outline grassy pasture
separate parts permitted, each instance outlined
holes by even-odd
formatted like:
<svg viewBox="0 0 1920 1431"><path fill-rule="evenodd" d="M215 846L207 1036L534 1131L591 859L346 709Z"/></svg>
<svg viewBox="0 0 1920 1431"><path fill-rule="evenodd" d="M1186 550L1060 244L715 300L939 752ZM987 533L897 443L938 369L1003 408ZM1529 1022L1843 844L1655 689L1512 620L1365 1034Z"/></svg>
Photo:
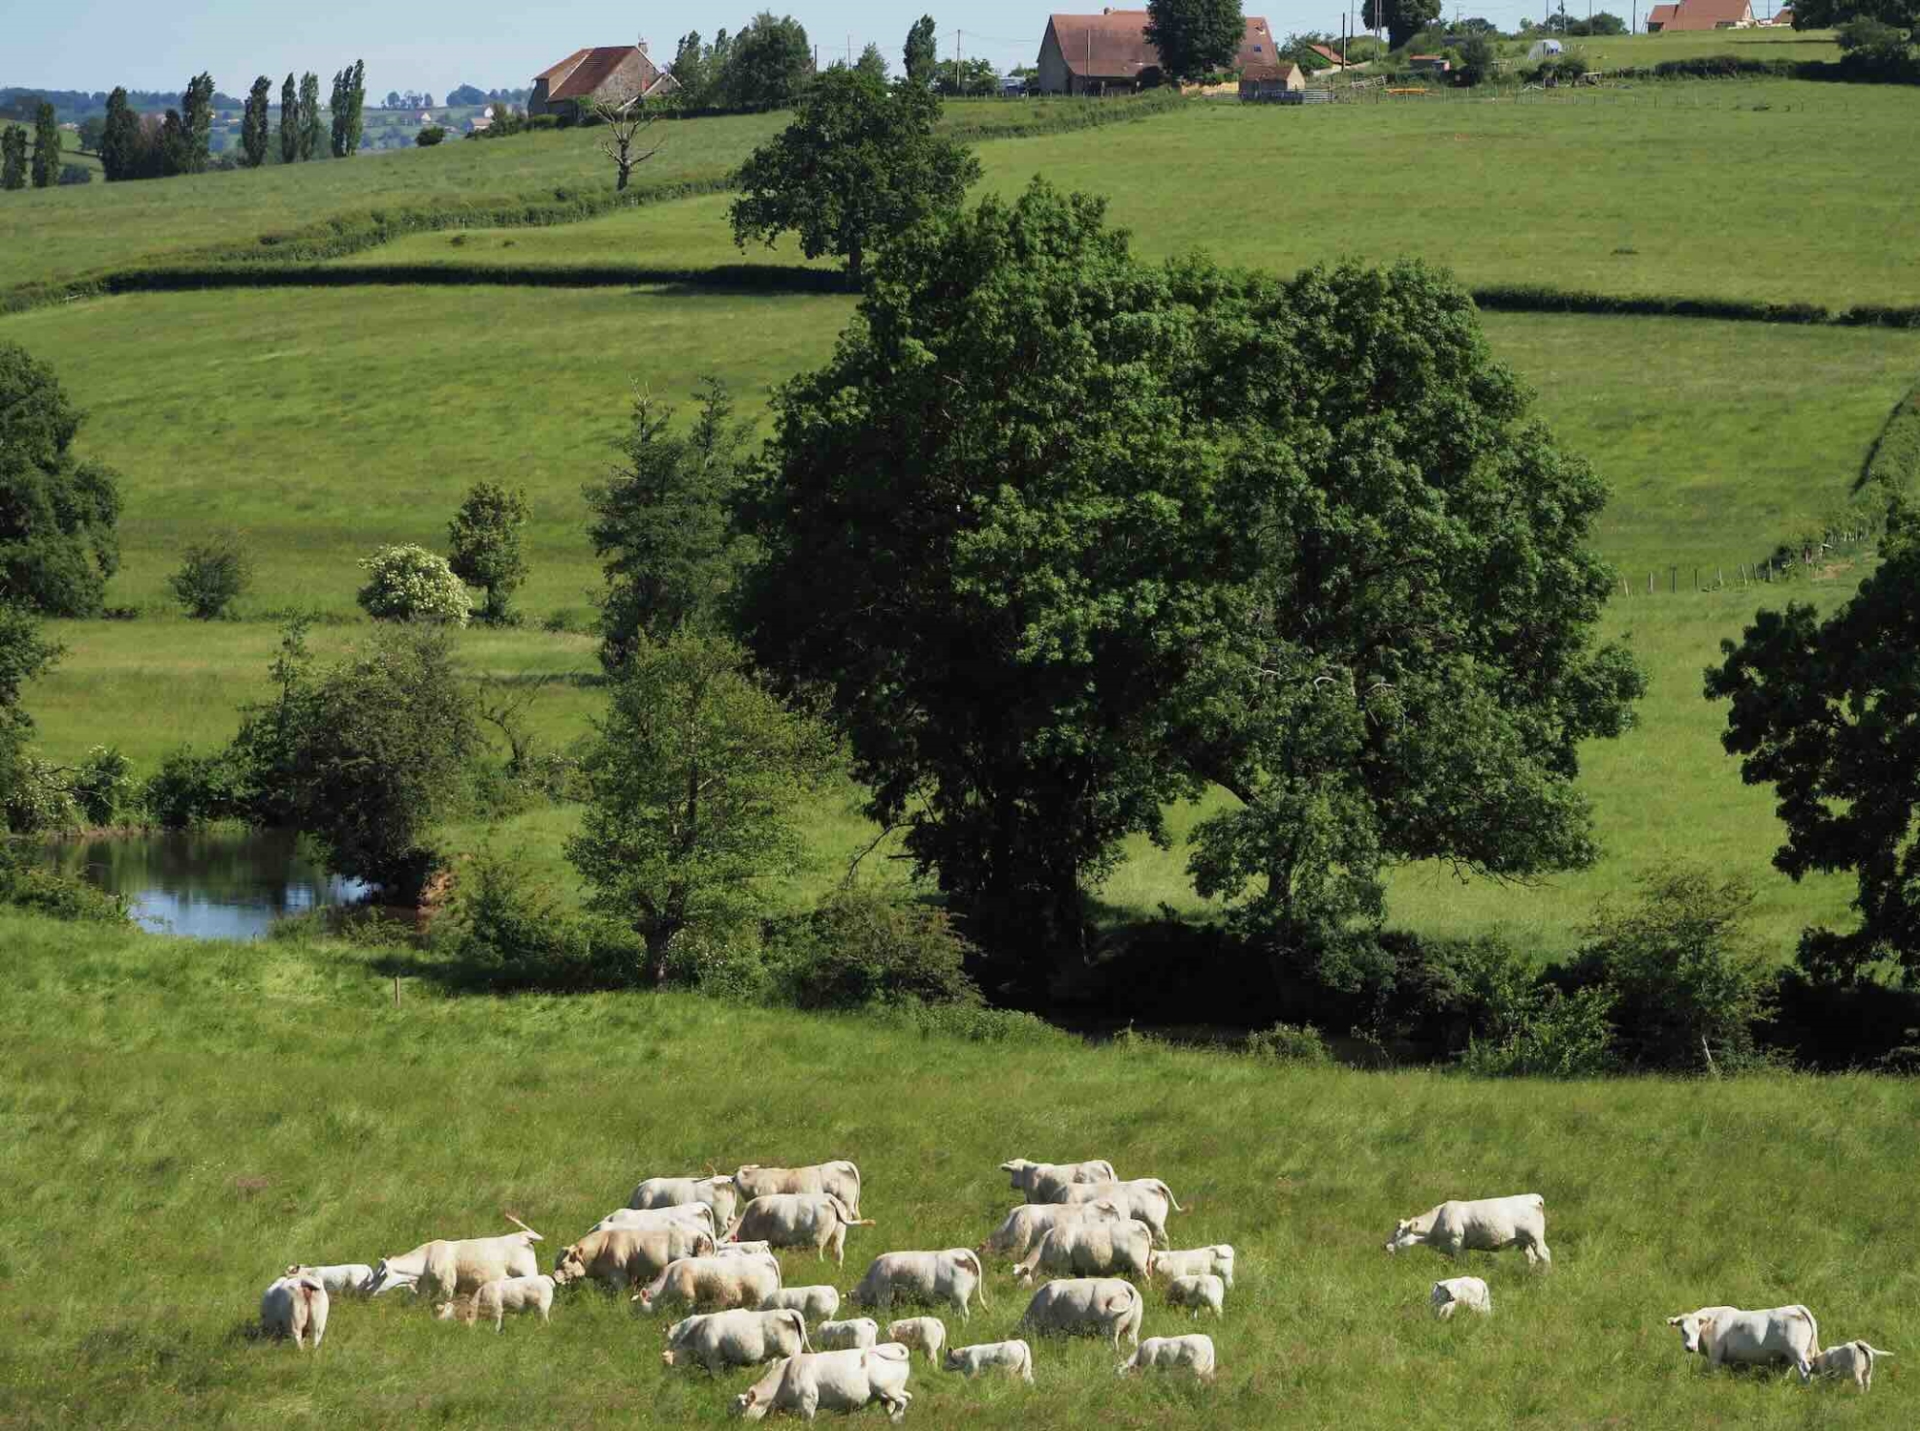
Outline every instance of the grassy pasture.
<svg viewBox="0 0 1920 1431"><path fill-rule="evenodd" d="M863 1168L865 1214L843 1269L786 1253L785 1281L851 1287L879 1251L978 1243L1013 1200L996 1165L1007 1157L1111 1156L1124 1174L1164 1176L1187 1209L1169 1223L1175 1246L1231 1242L1239 1265L1225 1320L1201 1325L1220 1349L1218 1383L1115 1378L1116 1355L1092 1340L1036 1342L1036 1388L958 1380L914 1362L908 1425L1194 1427L1882 1427L1907 1423L1904 1359L1881 1364L1871 1396L1774 1373L1711 1373L1683 1355L1664 1317L1708 1303L1811 1305L1827 1342L1860 1336L1900 1351L1920 1341L1920 1238L1903 1209L1920 1165L1911 1134L1920 1098L1909 1081L1755 1077L1705 1091L1696 1081L1481 1084L1437 1073L1296 1072L1220 1055L1079 1045L1063 1036L1021 1046L966 1043L871 1022L765 1013L676 995L451 1000L411 977L395 1009L387 964L339 945L197 943L83 931L0 915L0 964L15 995L0 1006L14 1077L0 1084L0 1185L16 1227L0 1257L0 1421L16 1426L600 1425L717 1425L751 1373L668 1372L658 1361L663 1325L590 1288L563 1291L549 1328L519 1318L503 1334L438 1323L402 1297L336 1304L323 1351L309 1357L249 1338L260 1289L290 1260L373 1260L433 1236L493 1233L509 1208L547 1235L545 1262L650 1174L851 1156ZM1380 1249L1395 1220L1451 1196L1528 1191L1544 1195L1555 1270L1530 1277L1514 1253L1455 1268L1422 1249L1390 1259ZM955 1343L1013 1335L1026 1299L992 1258L987 1307L946 1319ZM1436 1325L1425 1309L1430 1282L1458 1269L1489 1280L1496 1315ZM1149 1294L1146 1335L1183 1334L1195 1325Z"/></svg>
<svg viewBox="0 0 1920 1431"><path fill-rule="evenodd" d="M1566 50L1583 55L1595 69L1652 66L1663 62L1729 54L1745 60L1837 61L1841 54L1833 31L1798 31L1782 28L1758 28L1750 30L1607 36L1565 39ZM1515 46L1523 55L1531 39L1523 46ZM1764 5L1755 14L1765 16Z"/></svg>

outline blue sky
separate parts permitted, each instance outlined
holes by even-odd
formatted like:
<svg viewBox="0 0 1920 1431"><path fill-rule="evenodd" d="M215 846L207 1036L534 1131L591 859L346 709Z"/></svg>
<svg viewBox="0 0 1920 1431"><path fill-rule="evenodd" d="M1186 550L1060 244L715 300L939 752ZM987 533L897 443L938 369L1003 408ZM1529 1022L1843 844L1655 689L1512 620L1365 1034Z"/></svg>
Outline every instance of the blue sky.
<svg viewBox="0 0 1920 1431"><path fill-rule="evenodd" d="M145 0L64 0L57 4L8 4L0 55L0 84L57 88L179 90L190 75L208 68L221 91L242 94L257 73L278 79L290 70L318 72L324 85L336 69L364 57L370 96L377 100L390 90L425 89L438 98L460 82L485 88L527 84L535 74L579 46L622 43L643 35L670 58L677 37L690 30L738 29L760 6L748 0L717 6L686 1L638 6L604 0L580 0L564 6L529 5L520 0L336 0L288 8L255 0L202 0L175 8ZM948 10L887 0L797 0L771 9L796 15L820 47L822 58L877 41L897 69L904 32L921 13L932 12L940 25L942 55L952 54L957 29L964 55L987 57L1000 69L1033 61L1050 9L1092 9L1055 0L981 0ZM1263 14L1277 32L1340 28L1340 0L1244 0L1250 13ZM1462 13L1485 15L1508 27L1522 13L1539 14L1540 4L1469 5Z"/></svg>

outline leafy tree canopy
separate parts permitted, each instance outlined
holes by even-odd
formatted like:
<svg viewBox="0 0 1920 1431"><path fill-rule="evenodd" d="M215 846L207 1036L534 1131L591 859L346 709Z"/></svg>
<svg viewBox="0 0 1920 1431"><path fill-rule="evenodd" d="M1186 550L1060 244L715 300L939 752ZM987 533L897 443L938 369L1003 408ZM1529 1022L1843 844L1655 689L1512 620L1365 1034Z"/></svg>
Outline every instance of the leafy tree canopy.
<svg viewBox="0 0 1920 1431"><path fill-rule="evenodd" d="M1145 37L1159 52L1163 73L1172 80L1189 80L1230 68L1246 31L1240 0L1148 0Z"/></svg>
<svg viewBox="0 0 1920 1431"><path fill-rule="evenodd" d="M449 527L449 566L460 579L485 591L486 598L478 618L485 624L504 625L517 622L510 605L511 594L524 582L528 569L520 534L531 515L524 491L482 480L470 489Z"/></svg>
<svg viewBox="0 0 1920 1431"><path fill-rule="evenodd" d="M1390 48L1398 50L1438 18L1441 12L1441 0L1363 0L1362 22L1369 29L1385 28L1388 32Z"/></svg>
<svg viewBox="0 0 1920 1431"><path fill-rule="evenodd" d="M936 23L932 15L924 15L909 29L904 48L904 65L906 77L910 82L925 85L931 82L937 55Z"/></svg>
<svg viewBox="0 0 1920 1431"><path fill-rule="evenodd" d="M15 344L0 342L0 597L50 616L89 616L99 613L106 581L117 571L119 551L115 530L121 504L114 472L99 463L79 461L71 449L83 416L72 406L52 369Z"/></svg>
<svg viewBox="0 0 1920 1431"><path fill-rule="evenodd" d="M733 108L748 110L774 110L792 105L805 90L811 77L812 53L805 28L791 16L775 18L770 12L761 12L733 39L725 61L724 80L726 102Z"/></svg>
<svg viewBox="0 0 1920 1431"><path fill-rule="evenodd" d="M1911 31L1920 28L1920 0L1797 0L1793 7L1793 28L1799 30L1839 28L1851 21L1863 19L1879 21L1887 25Z"/></svg>

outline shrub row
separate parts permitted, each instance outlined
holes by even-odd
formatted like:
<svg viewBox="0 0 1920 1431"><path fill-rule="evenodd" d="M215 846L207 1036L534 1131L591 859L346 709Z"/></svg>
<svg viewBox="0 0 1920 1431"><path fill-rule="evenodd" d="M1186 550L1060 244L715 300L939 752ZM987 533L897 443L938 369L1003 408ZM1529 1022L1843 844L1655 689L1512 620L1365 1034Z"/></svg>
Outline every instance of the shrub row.
<svg viewBox="0 0 1920 1431"><path fill-rule="evenodd" d="M1837 312L1819 304L1801 302L1785 303L1746 299L1665 295L1623 295L1536 285L1493 285L1475 289L1472 295L1479 308L1500 311L1698 318L1782 324L1907 328L1920 327L1920 306L1855 305Z"/></svg>
<svg viewBox="0 0 1920 1431"><path fill-rule="evenodd" d="M1913 491L1920 474L1920 388L1916 388L1898 405L1877 437L1864 463L1855 491L1881 490L1889 493Z"/></svg>

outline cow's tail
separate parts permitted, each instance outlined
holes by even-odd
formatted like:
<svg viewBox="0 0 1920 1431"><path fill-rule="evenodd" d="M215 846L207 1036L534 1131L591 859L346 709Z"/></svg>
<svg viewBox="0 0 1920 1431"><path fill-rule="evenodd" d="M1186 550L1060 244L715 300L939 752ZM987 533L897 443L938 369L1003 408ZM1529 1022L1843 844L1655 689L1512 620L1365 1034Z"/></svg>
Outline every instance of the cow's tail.
<svg viewBox="0 0 1920 1431"><path fill-rule="evenodd" d="M1166 1198L1172 1211L1177 1212L1182 1212L1186 1210L1178 1203L1167 1184L1162 1180L1154 1178L1153 1183Z"/></svg>
<svg viewBox="0 0 1920 1431"><path fill-rule="evenodd" d="M810 1343L804 1314L796 1309L788 1309L785 1315L791 1318L794 1324L798 1327L800 1338L800 1347L802 1352L809 1353L813 1350Z"/></svg>
<svg viewBox="0 0 1920 1431"><path fill-rule="evenodd" d="M521 1228L530 1241L543 1241L544 1237L511 1212L503 1212L504 1216L511 1222Z"/></svg>
<svg viewBox="0 0 1920 1431"><path fill-rule="evenodd" d="M1806 1318L1812 1332L1812 1343L1809 1350L1809 1356L1819 1356L1821 1349L1817 1321L1811 1311L1803 1305L1795 1304L1793 1309Z"/></svg>
<svg viewBox="0 0 1920 1431"><path fill-rule="evenodd" d="M980 1302L983 1308L991 1308L987 1295L987 1280L983 1265L978 1255L971 1249L953 1249L954 1255L971 1265L977 1279Z"/></svg>

